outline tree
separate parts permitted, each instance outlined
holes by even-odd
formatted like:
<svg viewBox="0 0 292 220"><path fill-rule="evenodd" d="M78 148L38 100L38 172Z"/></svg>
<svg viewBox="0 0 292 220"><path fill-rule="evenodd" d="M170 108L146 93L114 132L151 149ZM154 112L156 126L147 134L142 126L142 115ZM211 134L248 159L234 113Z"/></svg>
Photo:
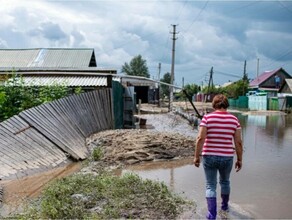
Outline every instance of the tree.
<svg viewBox="0 0 292 220"><path fill-rule="evenodd" d="M196 94L200 91L200 86L199 86L195 84L188 84L184 86L184 88L189 95L192 96Z"/></svg>
<svg viewBox="0 0 292 220"><path fill-rule="evenodd" d="M248 81L248 76L246 72L246 61L245 59L244 65L244 69L243 76L242 80L244 81Z"/></svg>
<svg viewBox="0 0 292 220"><path fill-rule="evenodd" d="M248 81L244 80L241 79L226 87L225 89L228 98L232 98L236 99L240 96L245 96L245 95L248 90Z"/></svg>
<svg viewBox="0 0 292 220"><path fill-rule="evenodd" d="M200 90L200 86L199 86L195 84L186 84L183 89L187 92L188 95L192 97L193 96L199 92ZM182 90L176 97L182 100L186 99L186 97L184 93L183 92Z"/></svg>
<svg viewBox="0 0 292 220"><path fill-rule="evenodd" d="M170 73L165 73L163 76L163 78L159 80L162 82L170 84L171 81L171 77ZM169 96L169 86L167 85L161 84L161 94L167 96Z"/></svg>
<svg viewBox="0 0 292 220"><path fill-rule="evenodd" d="M140 76L149 78L150 76L147 65L147 61L143 59L141 55L137 55L139 56L135 56L130 62L130 64L126 63L122 66L122 70L121 71L122 73L126 73L126 75Z"/></svg>

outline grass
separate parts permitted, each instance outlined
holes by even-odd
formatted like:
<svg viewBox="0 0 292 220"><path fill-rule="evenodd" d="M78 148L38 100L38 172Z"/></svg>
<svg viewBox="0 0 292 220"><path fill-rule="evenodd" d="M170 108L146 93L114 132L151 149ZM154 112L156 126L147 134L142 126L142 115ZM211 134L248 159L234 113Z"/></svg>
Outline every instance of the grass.
<svg viewBox="0 0 292 220"><path fill-rule="evenodd" d="M170 192L166 185L157 181L144 180L138 176L133 174L126 174L122 176L117 176L105 171L96 176L89 174L77 174L60 179L53 182L45 189L40 199L33 204L23 213L13 217L20 219L114 219L119 218L142 219L175 219L182 210L182 207L193 204L183 199L176 195Z"/></svg>
<svg viewBox="0 0 292 220"><path fill-rule="evenodd" d="M98 147L94 148L92 153L92 157L94 161L98 161L102 158L103 154L101 148L102 147Z"/></svg>

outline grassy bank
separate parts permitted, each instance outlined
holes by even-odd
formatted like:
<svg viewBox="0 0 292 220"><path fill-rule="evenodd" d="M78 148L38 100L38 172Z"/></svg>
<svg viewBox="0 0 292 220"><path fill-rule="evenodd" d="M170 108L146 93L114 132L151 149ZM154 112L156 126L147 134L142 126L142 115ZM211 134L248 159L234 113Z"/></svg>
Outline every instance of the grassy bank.
<svg viewBox="0 0 292 220"><path fill-rule="evenodd" d="M82 219L86 218L91 219L108 219L119 218L142 219L174 219L182 212L184 207L192 207L193 204L170 192L168 188L162 183L142 179L136 175L132 174L126 174L122 176L117 176L107 172L103 172L96 176L89 174L77 174L52 182L44 191L40 199L32 205L22 214L14 217L20 219Z"/></svg>

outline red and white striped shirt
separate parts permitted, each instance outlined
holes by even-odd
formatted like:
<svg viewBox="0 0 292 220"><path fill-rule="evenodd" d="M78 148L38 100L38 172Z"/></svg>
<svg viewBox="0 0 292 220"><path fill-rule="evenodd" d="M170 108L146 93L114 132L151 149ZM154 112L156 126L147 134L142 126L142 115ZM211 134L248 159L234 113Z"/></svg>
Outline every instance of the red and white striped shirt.
<svg viewBox="0 0 292 220"><path fill-rule="evenodd" d="M241 128L238 118L226 111L215 111L211 113L204 116L199 126L203 126L207 128L207 135L203 146L202 155L230 156L234 156L234 135L236 130Z"/></svg>

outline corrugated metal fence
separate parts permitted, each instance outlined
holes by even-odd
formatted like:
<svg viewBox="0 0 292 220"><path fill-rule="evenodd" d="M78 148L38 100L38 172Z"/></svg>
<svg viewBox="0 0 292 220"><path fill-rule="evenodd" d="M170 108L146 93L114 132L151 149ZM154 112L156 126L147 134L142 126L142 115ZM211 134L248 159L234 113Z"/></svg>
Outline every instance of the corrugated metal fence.
<svg viewBox="0 0 292 220"><path fill-rule="evenodd" d="M92 134L102 130L110 129L114 129L114 122L112 102L111 89L102 89L78 95L74 95L35 107L24 111L19 114L8 119L0 124L0 178L6 177L12 175L19 175L31 172L35 170L52 168L63 162L70 156L78 160L85 159L88 155L88 151L85 144L85 138Z"/></svg>
<svg viewBox="0 0 292 220"><path fill-rule="evenodd" d="M266 95L264 96L249 96L248 103L249 109L252 110L268 110L268 101L267 101L268 99Z"/></svg>

